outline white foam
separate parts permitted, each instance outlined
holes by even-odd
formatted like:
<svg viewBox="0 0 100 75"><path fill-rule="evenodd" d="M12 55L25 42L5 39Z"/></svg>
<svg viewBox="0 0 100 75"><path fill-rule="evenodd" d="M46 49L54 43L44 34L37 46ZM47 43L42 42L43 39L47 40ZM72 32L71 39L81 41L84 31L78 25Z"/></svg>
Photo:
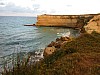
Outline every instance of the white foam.
<svg viewBox="0 0 100 75"><path fill-rule="evenodd" d="M62 33L62 37L69 37L70 36L70 32L66 32L68 33Z"/></svg>

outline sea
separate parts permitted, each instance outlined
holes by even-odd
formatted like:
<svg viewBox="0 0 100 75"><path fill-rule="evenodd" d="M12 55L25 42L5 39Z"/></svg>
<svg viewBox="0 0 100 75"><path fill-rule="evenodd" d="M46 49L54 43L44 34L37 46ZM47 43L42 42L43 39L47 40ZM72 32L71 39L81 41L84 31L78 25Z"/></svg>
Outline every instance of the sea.
<svg viewBox="0 0 100 75"><path fill-rule="evenodd" d="M37 18L35 17L18 16L0 16L0 66L4 65L4 63L11 60L12 59L11 57L15 58L14 57L13 54L19 53L21 54L20 57L23 56L27 56L28 53L40 50L43 50L51 41L55 41L57 37L58 38L62 36L65 36L76 37L80 35L80 34L79 30L75 30L70 28L52 27L44 27L28 26L23 26L26 24L35 24L37 22Z"/></svg>

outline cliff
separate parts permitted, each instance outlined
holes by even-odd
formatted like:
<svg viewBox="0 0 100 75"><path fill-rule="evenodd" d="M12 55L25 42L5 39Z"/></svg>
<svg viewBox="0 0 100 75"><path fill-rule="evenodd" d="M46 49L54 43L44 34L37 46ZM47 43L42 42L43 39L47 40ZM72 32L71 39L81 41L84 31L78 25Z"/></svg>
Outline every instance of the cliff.
<svg viewBox="0 0 100 75"><path fill-rule="evenodd" d="M53 53L60 48L61 48L62 44L63 46L64 44L69 42L72 41L71 38L67 37L60 37L62 38L57 38L56 41L52 41L45 49L44 52L44 56L47 56ZM94 15L93 18L90 19L88 23L87 21L87 25L83 26L84 27L80 29L84 29L86 33L92 34L93 32L100 33L100 14L97 15ZM83 30L83 32L84 32L84 31Z"/></svg>
<svg viewBox="0 0 100 75"><path fill-rule="evenodd" d="M88 22L89 23L85 26L84 27L86 32L88 33L92 33L94 31L98 33L100 33L100 14L99 14L95 16Z"/></svg>
<svg viewBox="0 0 100 75"><path fill-rule="evenodd" d="M49 15L43 14L45 15L41 15L37 16L37 21L36 25L39 26L53 26L57 27L55 26L60 27L66 27L77 28L81 28L86 24L87 24L88 21L92 18L93 18L94 14L82 15Z"/></svg>

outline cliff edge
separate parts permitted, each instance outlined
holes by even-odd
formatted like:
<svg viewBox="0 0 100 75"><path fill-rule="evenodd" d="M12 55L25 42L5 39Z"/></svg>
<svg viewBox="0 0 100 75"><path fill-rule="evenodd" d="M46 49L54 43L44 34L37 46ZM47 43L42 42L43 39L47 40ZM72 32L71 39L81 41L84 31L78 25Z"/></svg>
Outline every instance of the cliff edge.
<svg viewBox="0 0 100 75"><path fill-rule="evenodd" d="M98 33L100 33L100 14L99 14L95 16L88 22L89 23L85 26L84 27L86 32L88 33L92 33L94 31Z"/></svg>
<svg viewBox="0 0 100 75"><path fill-rule="evenodd" d="M43 14L45 15L41 15L37 16L37 20L36 25L39 26L45 26L58 27L66 27L77 28L81 28L86 24L87 24L88 21L92 18L93 18L94 14L80 15L51 15Z"/></svg>

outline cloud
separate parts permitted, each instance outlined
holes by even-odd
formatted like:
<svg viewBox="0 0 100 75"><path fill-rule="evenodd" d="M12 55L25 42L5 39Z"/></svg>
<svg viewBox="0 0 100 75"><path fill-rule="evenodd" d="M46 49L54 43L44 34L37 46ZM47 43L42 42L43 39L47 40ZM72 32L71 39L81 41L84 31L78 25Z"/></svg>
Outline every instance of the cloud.
<svg viewBox="0 0 100 75"><path fill-rule="evenodd" d="M72 7L72 5L65 5L68 7Z"/></svg>
<svg viewBox="0 0 100 75"><path fill-rule="evenodd" d="M55 9L51 9L50 13L56 13L56 10Z"/></svg>
<svg viewBox="0 0 100 75"><path fill-rule="evenodd" d="M14 13L12 12L21 13L37 13L37 10L33 10L28 7L27 8L25 7L17 6L13 3L9 3L4 7L0 7L0 12L10 12Z"/></svg>
<svg viewBox="0 0 100 75"><path fill-rule="evenodd" d="M62 15L67 14L81 14L92 13L96 13L100 12L100 10L98 8L100 5L100 0L90 0L92 1L86 0L80 0L82 1L76 0L23 0L25 1L21 0L0 0L0 13L5 13L7 14L11 13L9 14L15 13L19 13L23 14L27 13L39 15L40 14L64 14Z"/></svg>
<svg viewBox="0 0 100 75"><path fill-rule="evenodd" d="M33 4L33 7L35 11L39 9L40 7L40 5L38 4Z"/></svg>
<svg viewBox="0 0 100 75"><path fill-rule="evenodd" d="M1 2L0 5L5 5L5 3Z"/></svg>
<svg viewBox="0 0 100 75"><path fill-rule="evenodd" d="M22 15L27 14L28 16L28 14L33 16L37 16L36 15L41 13L40 8L40 4L36 3L33 3L29 5L31 6L27 6L30 4L26 3L29 4L25 6L17 4L16 4L13 2L8 2L5 0L4 1L0 1L0 5L1 3L0 8L0 15L2 16L11 15L11 14L16 16L17 14L20 15L21 14ZM35 0L33 0L33 1L34 1ZM4 4L6 5L3 5Z"/></svg>

